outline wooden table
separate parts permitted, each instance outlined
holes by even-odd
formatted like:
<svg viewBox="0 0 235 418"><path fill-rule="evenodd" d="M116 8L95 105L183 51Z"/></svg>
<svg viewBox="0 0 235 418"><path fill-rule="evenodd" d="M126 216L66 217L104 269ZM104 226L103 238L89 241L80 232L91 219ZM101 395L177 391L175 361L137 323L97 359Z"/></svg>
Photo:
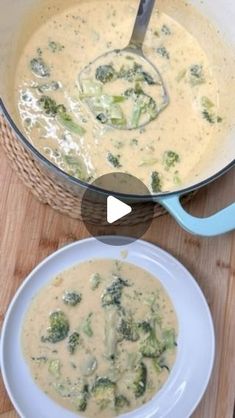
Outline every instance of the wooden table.
<svg viewBox="0 0 235 418"><path fill-rule="evenodd" d="M160 246L178 258L191 272L195 276L205 295L209 304L214 320L217 344L215 365L212 378L205 395L192 418L233 418L234 405L235 373L235 232L215 238L205 239L192 236L182 230L168 214L155 220L151 227L143 238ZM1 323L9 303L16 290L28 274L41 260L66 243L86 237L88 233L82 223L68 218L57 213L47 206L40 204L22 184L9 166L8 161L0 148L0 188L1 194L0 205L0 323ZM188 205L188 210L199 216L205 216L235 200L235 169L216 182L200 191ZM17 416L9 400L1 380L0 382L0 418L13 418ZM35 414L32 418L38 418Z"/></svg>

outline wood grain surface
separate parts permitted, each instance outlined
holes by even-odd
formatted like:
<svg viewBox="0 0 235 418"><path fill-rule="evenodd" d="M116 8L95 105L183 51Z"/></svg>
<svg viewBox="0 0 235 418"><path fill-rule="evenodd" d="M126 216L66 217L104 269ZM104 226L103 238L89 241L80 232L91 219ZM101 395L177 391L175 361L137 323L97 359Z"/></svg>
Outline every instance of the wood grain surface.
<svg viewBox="0 0 235 418"><path fill-rule="evenodd" d="M235 232L222 236L208 239L192 236L182 230L168 214L155 220L150 228L143 238L162 247L178 258L190 271L196 278L206 297L211 310L215 326L216 340L216 356L213 374L206 392L197 409L193 414L193 418L233 418L235 378ZM8 162L0 146L0 188L1 194L0 205L0 323L2 322L9 303L17 289L29 272L43 259L64 244L89 236L82 222L72 220L53 211L50 207L40 204L22 184L9 166ZM223 177L200 191L187 207L189 211L199 216L205 216L235 200L235 170L234 169ZM0 381L0 418L16 418L17 416L10 402L1 379ZM38 418L35 414L32 418Z"/></svg>

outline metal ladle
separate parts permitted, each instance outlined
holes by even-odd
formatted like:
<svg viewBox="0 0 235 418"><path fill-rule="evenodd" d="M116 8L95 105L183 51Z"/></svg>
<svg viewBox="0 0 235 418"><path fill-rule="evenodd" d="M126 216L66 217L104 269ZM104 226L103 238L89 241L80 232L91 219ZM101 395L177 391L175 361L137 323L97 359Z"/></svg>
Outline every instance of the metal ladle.
<svg viewBox="0 0 235 418"><path fill-rule="evenodd" d="M131 38L128 45L123 49L110 51L98 57L82 70L79 76L79 82L81 90L83 91L82 79L84 74L95 64L98 65L98 62L102 63L104 59L107 60L107 57L113 58L115 54L127 54L128 56L133 55L138 57L142 61L144 66L151 67L155 74L157 80L156 84L160 90L161 102L158 107L158 113L154 119L158 116L158 114L168 106L169 102L169 96L162 77L158 69L149 59L145 57L143 50L143 45L148 27L155 3L155 0L140 0L138 11L135 22ZM141 128L151 121L147 121L149 122L138 125L138 127L127 127L119 126L121 127L115 125L115 128L124 129L132 129ZM92 105L91 107L88 100L88 105L93 113ZM112 124L108 124L113 127L114 127Z"/></svg>

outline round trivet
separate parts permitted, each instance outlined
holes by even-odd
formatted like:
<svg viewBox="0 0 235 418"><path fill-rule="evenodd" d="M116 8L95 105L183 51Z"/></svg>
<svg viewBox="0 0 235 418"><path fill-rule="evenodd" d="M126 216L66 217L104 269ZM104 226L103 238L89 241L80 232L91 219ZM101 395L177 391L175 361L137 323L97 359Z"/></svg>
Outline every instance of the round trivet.
<svg viewBox="0 0 235 418"><path fill-rule="evenodd" d="M56 183L46 175L40 165L32 158L31 153L24 148L13 131L5 120L3 116L0 115L0 139L2 146L6 153L10 161L11 166L23 182L42 203L50 205L54 209L73 218L82 220L81 213L81 199L73 194L64 187ZM138 212L142 216L135 217L131 216L131 222L129 218L128 224L135 225L141 222L145 222L151 216L152 218L152 207L153 203L136 203L136 205L142 206L143 210ZM99 204L96 205L96 209L94 212L94 206L91 202L87 202L87 211L92 213L92 217L95 224L96 222L96 216L99 210L105 211L103 205L99 207ZM154 207L154 217L158 217L165 214L166 210L162 206L155 202ZM191 199L195 192L193 192L184 197L184 202ZM98 215L97 218L100 222L100 218Z"/></svg>

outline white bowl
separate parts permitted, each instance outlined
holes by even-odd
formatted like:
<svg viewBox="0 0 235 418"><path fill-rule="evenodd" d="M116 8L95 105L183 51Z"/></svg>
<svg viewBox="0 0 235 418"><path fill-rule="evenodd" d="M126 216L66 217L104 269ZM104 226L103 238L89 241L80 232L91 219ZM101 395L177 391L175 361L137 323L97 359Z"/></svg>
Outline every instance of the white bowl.
<svg viewBox="0 0 235 418"><path fill-rule="evenodd" d="M160 391L147 404L136 410L125 414L125 418L186 418L190 416L200 400L207 386L213 366L215 346L213 324L208 306L200 289L190 273L173 257L161 249L144 241L139 240L128 245L118 245L110 246L90 238L69 245L54 253L37 266L20 287L10 305L3 325L0 357L3 379L10 398L19 415L23 418L74 418L80 416L60 406L43 393L33 380L22 353L20 339L23 319L33 297L45 284L60 272L74 265L92 258L100 258L123 259L123 249L128 251L125 261L130 262L147 270L160 280L172 300L177 314L179 325L178 348L176 361L167 381ZM118 237L112 237L118 243Z"/></svg>

